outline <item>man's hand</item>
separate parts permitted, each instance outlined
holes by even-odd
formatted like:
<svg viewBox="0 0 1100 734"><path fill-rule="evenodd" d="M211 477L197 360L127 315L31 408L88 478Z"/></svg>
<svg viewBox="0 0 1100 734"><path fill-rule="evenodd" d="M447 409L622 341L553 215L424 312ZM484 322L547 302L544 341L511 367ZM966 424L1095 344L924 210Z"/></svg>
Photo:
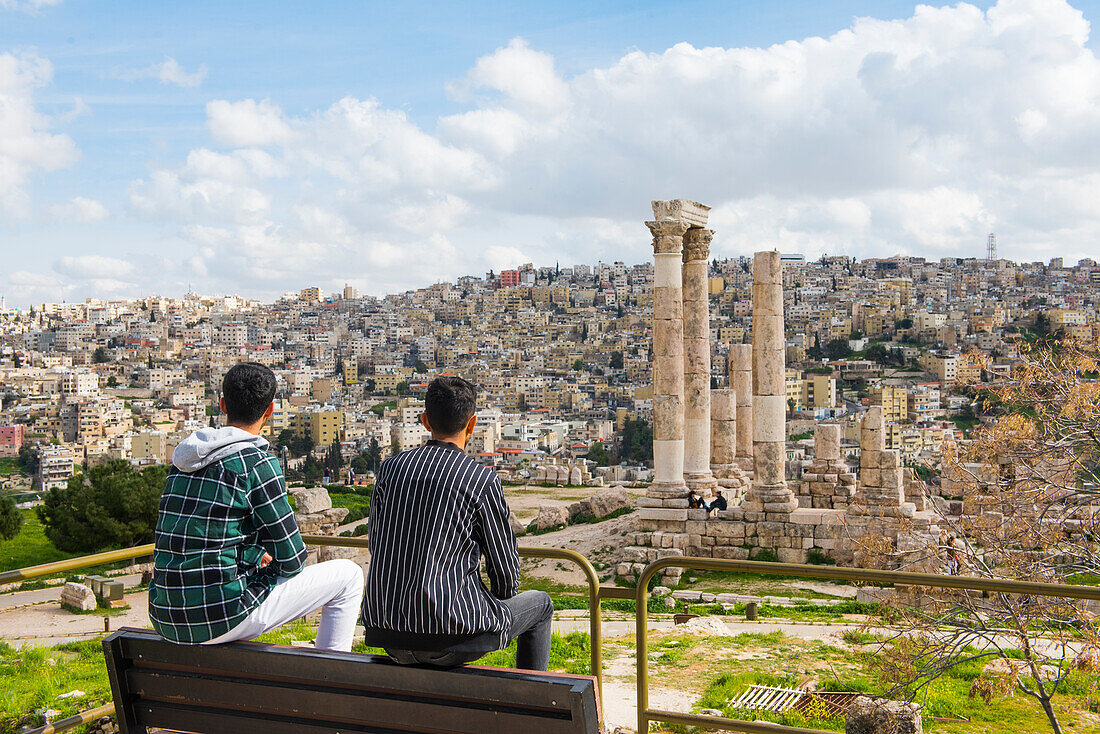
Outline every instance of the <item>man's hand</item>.
<svg viewBox="0 0 1100 734"><path fill-rule="evenodd" d="M259 565L261 569L262 568L267 567L271 563L273 559L271 555L265 552L262 557Z"/></svg>

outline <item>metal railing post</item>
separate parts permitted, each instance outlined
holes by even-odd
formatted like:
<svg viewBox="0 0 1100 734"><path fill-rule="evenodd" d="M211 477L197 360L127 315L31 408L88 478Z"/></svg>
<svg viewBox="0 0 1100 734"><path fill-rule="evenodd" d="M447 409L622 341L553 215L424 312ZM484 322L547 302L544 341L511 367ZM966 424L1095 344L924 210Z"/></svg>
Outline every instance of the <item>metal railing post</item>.
<svg viewBox="0 0 1100 734"><path fill-rule="evenodd" d="M570 560L579 566L585 573L589 589L590 621L590 663L592 674L596 677L601 704L603 699L602 640L602 615L599 579L596 570L584 556L574 551L552 548L520 547L519 552L522 557L537 558L557 558Z"/></svg>

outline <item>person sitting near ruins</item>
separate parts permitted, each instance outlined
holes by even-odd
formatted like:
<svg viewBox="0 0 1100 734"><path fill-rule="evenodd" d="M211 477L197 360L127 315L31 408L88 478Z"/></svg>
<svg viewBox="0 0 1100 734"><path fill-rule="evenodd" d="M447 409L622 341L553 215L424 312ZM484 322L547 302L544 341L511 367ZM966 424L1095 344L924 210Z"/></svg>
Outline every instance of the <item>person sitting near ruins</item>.
<svg viewBox="0 0 1100 734"><path fill-rule="evenodd" d="M699 509L704 508L704 502L702 496L697 492L699 491L693 489L688 493L689 509Z"/></svg>
<svg viewBox="0 0 1100 734"><path fill-rule="evenodd" d="M726 510L728 506L727 501L720 490L716 490L716 497L710 502L705 505L708 515L713 512Z"/></svg>
<svg viewBox="0 0 1100 734"><path fill-rule="evenodd" d="M285 482L277 458L265 450L269 443L258 434L272 414L277 383L273 371L259 363L239 363L224 375L220 407L228 425L221 428L202 428L177 446L160 502L154 540L154 570L148 598L149 617L155 630L167 640L183 644L216 644L249 639L322 608L315 644L318 649L350 651L364 585L363 571L355 562L343 558L305 567L307 553L287 497Z"/></svg>
<svg viewBox="0 0 1100 734"><path fill-rule="evenodd" d="M367 645L382 647L398 663L451 667L467 663L518 640L517 663L518 668L544 671L548 669L553 603L544 591L519 592L519 555L500 479L492 469L478 464L463 451L476 426L476 387L460 377L437 377L428 386L421 422L433 437L425 445L389 458L381 464L370 503L368 544L371 556L362 613ZM483 555L490 587L484 586L479 572Z"/></svg>
<svg viewBox="0 0 1100 734"><path fill-rule="evenodd" d="M947 545L947 569L949 575L958 575L960 571L961 559L957 542L954 534L948 536Z"/></svg>

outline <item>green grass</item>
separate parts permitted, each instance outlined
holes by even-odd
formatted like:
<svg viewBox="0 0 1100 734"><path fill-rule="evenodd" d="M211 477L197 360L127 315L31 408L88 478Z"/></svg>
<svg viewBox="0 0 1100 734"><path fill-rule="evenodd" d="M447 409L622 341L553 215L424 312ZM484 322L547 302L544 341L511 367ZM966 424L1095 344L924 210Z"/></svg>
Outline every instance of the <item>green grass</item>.
<svg viewBox="0 0 1100 734"><path fill-rule="evenodd" d="M33 509L22 509L23 523L19 534L13 539L0 542L0 572L67 559L77 555L61 551L54 547L45 536L44 529Z"/></svg>
<svg viewBox="0 0 1100 734"><path fill-rule="evenodd" d="M18 461L15 457L0 457L0 476L9 476L17 471L21 471Z"/></svg>
<svg viewBox="0 0 1100 734"><path fill-rule="evenodd" d="M345 508L349 509L349 515L341 522L345 524L359 520L365 517L369 514L369 509L370 497L365 495L354 493L345 493L330 491L329 494L334 508Z"/></svg>
<svg viewBox="0 0 1100 734"><path fill-rule="evenodd" d="M26 713L48 708L60 711L63 717L106 703L111 699L101 644L98 639L63 644L50 648L31 648L16 650L0 641L0 732L14 732L21 717ZM57 700L57 696L73 690L79 690L88 695L78 698Z"/></svg>

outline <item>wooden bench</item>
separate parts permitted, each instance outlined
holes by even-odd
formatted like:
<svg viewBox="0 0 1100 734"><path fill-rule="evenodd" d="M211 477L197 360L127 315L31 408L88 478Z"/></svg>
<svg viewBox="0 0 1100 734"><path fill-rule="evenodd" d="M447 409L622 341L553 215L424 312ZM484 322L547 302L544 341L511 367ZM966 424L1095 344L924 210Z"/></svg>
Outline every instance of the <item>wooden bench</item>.
<svg viewBox="0 0 1100 734"><path fill-rule="evenodd" d="M342 653L251 642L211 646L188 646L169 643L150 630L122 628L104 639L103 644L121 734L143 734L151 727L206 734L348 734L353 733L598 734L599 718L595 678L472 666L448 670L399 666L383 656Z"/></svg>

